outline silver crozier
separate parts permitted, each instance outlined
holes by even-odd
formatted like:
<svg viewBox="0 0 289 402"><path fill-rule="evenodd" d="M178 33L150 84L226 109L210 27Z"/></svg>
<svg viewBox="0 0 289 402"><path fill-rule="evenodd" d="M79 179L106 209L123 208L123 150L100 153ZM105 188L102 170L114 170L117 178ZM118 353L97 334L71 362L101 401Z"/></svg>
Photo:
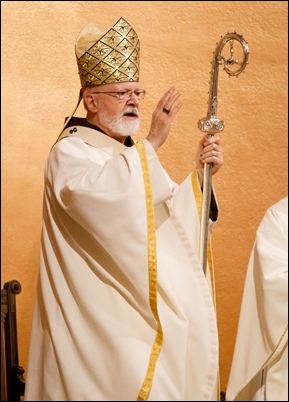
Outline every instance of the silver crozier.
<svg viewBox="0 0 289 402"><path fill-rule="evenodd" d="M213 56L210 80L209 98L207 115L198 121L198 128L209 136L215 135L224 129L224 122L217 117L217 90L219 65L223 65L223 68L229 76L238 76L245 68L248 63L249 53L248 43L244 40L243 35L235 32L228 32L226 35L222 36L220 41L218 42ZM209 218L211 199L212 171L211 173L212 165L205 162L204 166L202 212L201 217L200 239L199 258L205 274L207 269L208 228L209 224ZM230 56L227 58L221 54L224 47L229 41L230 48ZM238 49L234 48L235 41L239 42ZM236 54L241 56L241 62L236 58ZM241 53L240 50L240 44L241 46Z"/></svg>

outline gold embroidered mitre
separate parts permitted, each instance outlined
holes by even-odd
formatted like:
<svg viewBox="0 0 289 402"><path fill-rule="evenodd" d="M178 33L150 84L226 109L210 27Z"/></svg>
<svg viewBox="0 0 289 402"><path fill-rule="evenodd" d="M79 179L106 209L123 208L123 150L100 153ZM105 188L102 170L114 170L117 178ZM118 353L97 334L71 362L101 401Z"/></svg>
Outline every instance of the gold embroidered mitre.
<svg viewBox="0 0 289 402"><path fill-rule="evenodd" d="M139 58L140 46L138 36L132 27L122 18L106 33L103 36L94 25L90 24L85 27L79 36L76 42L75 49L80 79L82 87L113 83L118 82L139 81Z"/></svg>

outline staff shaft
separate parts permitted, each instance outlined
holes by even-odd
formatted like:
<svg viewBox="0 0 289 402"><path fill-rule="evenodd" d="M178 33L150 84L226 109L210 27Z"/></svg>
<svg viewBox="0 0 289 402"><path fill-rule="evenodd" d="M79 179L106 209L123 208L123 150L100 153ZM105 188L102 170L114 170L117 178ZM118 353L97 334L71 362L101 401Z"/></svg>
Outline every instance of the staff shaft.
<svg viewBox="0 0 289 402"><path fill-rule="evenodd" d="M211 197L212 175L212 165L207 163L204 164L203 187L202 209L201 220L200 236L199 255L201 265L206 276L207 266L207 260L208 240L209 218L211 203Z"/></svg>

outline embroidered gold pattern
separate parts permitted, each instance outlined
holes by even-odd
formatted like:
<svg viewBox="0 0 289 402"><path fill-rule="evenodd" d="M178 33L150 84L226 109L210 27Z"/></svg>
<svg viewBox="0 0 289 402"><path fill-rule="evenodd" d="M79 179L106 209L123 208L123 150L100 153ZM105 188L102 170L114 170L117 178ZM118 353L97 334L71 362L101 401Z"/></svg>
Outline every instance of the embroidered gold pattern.
<svg viewBox="0 0 289 402"><path fill-rule="evenodd" d="M91 86L118 82L139 81L139 59L140 45L138 37L133 28L121 17L118 22L79 58L77 60L80 78L82 86Z"/></svg>

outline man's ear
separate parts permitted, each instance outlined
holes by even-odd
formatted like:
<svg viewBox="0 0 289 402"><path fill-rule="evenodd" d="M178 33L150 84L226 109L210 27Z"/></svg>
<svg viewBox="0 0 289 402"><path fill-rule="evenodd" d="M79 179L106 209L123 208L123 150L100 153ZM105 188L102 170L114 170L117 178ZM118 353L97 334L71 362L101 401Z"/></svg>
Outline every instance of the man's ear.
<svg viewBox="0 0 289 402"><path fill-rule="evenodd" d="M86 93L83 97L83 99L87 108L90 112L95 113L98 111L97 102L95 102L95 98L94 98L93 94L89 93Z"/></svg>

